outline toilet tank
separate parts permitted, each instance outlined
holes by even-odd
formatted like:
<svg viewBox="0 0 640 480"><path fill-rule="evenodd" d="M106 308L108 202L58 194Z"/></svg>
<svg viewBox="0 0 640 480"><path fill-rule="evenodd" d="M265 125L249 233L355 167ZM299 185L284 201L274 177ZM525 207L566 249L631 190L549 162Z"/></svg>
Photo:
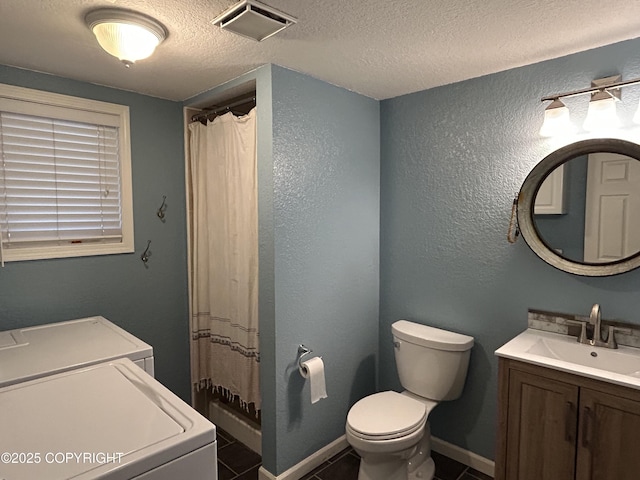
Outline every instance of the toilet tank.
<svg viewBox="0 0 640 480"><path fill-rule="evenodd" d="M406 390L422 397L437 401L454 400L461 395L467 374L470 352L474 342L472 337L404 320L400 320L392 324L392 330L396 363L401 384Z"/></svg>

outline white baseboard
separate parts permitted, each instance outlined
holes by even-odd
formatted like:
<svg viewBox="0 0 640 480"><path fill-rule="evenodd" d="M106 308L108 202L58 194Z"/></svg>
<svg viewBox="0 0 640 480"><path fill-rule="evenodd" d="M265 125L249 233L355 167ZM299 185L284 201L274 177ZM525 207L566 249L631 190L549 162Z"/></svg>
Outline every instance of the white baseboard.
<svg viewBox="0 0 640 480"><path fill-rule="evenodd" d="M348 447L348 443L344 434L342 436L304 459L300 462L279 475L275 476L261 466L259 472L258 480L297 480L312 471L333 456Z"/></svg>
<svg viewBox="0 0 640 480"><path fill-rule="evenodd" d="M432 450L459 462L489 476L494 477L495 465L494 461L490 460L472 452L447 442L436 437L432 437L431 442Z"/></svg>
<svg viewBox="0 0 640 480"><path fill-rule="evenodd" d="M345 434L334 441L303 460L278 476L275 476L262 467L259 470L259 480L296 480L310 472L335 455L349 446ZM494 462L479 455L447 442L436 437L432 437L431 441L432 445L432 450L448 457L492 477L494 476L495 465Z"/></svg>
<svg viewBox="0 0 640 480"><path fill-rule="evenodd" d="M211 401L209 405L209 420L217 426L230 434L237 440L242 443L255 452L261 455L261 431L244 420L220 405L219 402Z"/></svg>

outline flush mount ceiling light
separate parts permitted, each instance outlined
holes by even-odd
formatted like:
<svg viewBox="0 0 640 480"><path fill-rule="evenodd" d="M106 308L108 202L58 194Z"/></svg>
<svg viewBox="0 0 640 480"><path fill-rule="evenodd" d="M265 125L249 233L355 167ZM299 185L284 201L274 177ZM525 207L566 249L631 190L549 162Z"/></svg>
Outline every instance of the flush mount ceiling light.
<svg viewBox="0 0 640 480"><path fill-rule="evenodd" d="M121 60L127 68L135 62L149 57L155 49L167 36L167 30L158 22L152 18L136 12L112 8L106 8L89 12L85 18L85 22L96 37L97 41L105 51Z"/></svg>
<svg viewBox="0 0 640 480"><path fill-rule="evenodd" d="M545 110L545 118L540 132L541 136L552 136L567 133L567 127L574 131L576 127L570 123L568 109L560 99L587 94L591 95L586 119L583 126L585 130L594 131L619 127L621 124L616 111L616 103L621 100L621 89L625 87L640 84L640 79L621 81L621 75L616 75L592 81L590 88L543 97L542 102L552 101ZM640 107L632 120L636 123L640 123Z"/></svg>
<svg viewBox="0 0 640 480"><path fill-rule="evenodd" d="M243 0L231 7L210 22L223 29L257 41L261 41L266 39L287 27L296 23L297 19L261 3L254 0Z"/></svg>

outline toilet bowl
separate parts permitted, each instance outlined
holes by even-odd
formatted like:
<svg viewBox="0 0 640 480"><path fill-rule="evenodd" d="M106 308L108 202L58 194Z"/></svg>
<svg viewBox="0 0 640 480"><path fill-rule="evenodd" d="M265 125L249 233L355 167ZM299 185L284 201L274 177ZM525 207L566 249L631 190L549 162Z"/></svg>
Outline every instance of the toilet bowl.
<svg viewBox="0 0 640 480"><path fill-rule="evenodd" d="M462 391L467 370L470 350L473 345L472 337L402 320L392 324L396 362L401 383L407 390L401 393L390 391L379 392L359 400L349 411L345 427L347 440L361 458L358 480L432 480L435 468L431 455L428 416L440 401L457 399Z"/></svg>
<svg viewBox="0 0 640 480"><path fill-rule="evenodd" d="M357 402L350 410L347 418L346 433L347 440L362 459L359 480L375 480L383 478L387 480L426 479L433 477L434 466L430 458L430 450L427 419L430 412L437 404L426 399L418 400L407 392L384 391L364 398Z"/></svg>

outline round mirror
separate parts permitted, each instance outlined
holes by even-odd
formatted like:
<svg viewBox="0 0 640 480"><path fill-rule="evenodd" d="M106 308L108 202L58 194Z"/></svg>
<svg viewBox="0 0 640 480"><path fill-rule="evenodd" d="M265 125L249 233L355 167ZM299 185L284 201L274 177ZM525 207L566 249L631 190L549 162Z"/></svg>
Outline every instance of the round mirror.
<svg viewBox="0 0 640 480"><path fill-rule="evenodd" d="M587 276L605 276L618 274L640 267L640 145L617 139L594 139L577 142L553 152L536 165L524 181L519 194L517 214L519 228L527 244L538 256L551 265L566 272Z"/></svg>

